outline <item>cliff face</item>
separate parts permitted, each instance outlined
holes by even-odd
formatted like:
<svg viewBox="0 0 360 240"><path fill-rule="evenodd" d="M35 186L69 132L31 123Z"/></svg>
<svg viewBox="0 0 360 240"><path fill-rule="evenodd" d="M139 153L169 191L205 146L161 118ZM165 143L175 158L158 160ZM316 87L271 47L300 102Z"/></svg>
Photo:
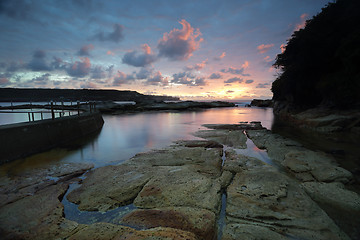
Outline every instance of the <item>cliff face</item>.
<svg viewBox="0 0 360 240"><path fill-rule="evenodd" d="M21 101L26 102L31 101L35 102L58 101L105 101L109 100L116 101L134 101L138 102L149 101L178 101L179 98L168 96L160 96L144 95L134 91L103 90L77 89L29 89L7 88L0 88L0 101L4 102L17 101Z"/></svg>
<svg viewBox="0 0 360 240"><path fill-rule="evenodd" d="M360 1L356 0L339 0L333 3L330 3L317 15L306 22L306 27L298 31L294 32L286 47L285 51L277 56L274 66L283 72L272 85L273 97L275 101L284 103L278 105L284 107L284 104L290 109L304 110L315 107L322 106L330 107L334 109L353 108L358 108L360 104L360 18L359 10L360 8Z"/></svg>

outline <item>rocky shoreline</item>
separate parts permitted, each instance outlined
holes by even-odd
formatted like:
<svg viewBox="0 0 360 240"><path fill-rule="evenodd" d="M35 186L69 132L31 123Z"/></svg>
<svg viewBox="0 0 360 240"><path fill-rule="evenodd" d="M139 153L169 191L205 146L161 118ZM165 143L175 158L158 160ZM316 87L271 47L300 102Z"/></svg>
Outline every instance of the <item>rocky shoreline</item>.
<svg viewBox="0 0 360 240"><path fill-rule="evenodd" d="M290 125L294 126L298 128L317 132L322 133L345 132L349 133L360 134L360 113L359 108L354 108L339 110L341 109L335 109L324 107L311 108L306 110L300 110L293 107L286 102L276 101L274 105L274 114L282 120L286 122Z"/></svg>
<svg viewBox="0 0 360 240"><path fill-rule="evenodd" d="M38 168L26 173L1 177L0 235L7 239L218 239L293 239L357 239L360 235L359 229L360 195L347 189L347 185L352 184L352 173L339 167L333 159L325 154L308 150L298 143L275 134L265 129L257 122L227 125L205 125L210 130L201 130L194 135L206 140L197 140L177 141L168 147L138 154L122 164L93 169L89 164L56 164L51 167ZM65 195L67 200L78 205L79 210L105 212L132 203L136 208L125 215L112 219L112 223L94 221L88 224L82 224L66 218L62 202ZM248 146L250 140L258 147L254 151L266 150L269 162L243 153ZM347 213L350 221L341 222L330 209ZM225 212L225 224L220 226L220 211ZM74 183L80 183L79 187L67 193L69 186Z"/></svg>

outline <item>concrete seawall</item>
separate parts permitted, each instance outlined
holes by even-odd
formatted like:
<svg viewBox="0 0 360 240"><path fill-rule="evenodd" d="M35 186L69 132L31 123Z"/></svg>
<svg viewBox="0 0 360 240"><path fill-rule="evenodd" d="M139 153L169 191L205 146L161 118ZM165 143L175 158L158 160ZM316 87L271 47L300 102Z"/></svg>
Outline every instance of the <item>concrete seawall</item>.
<svg viewBox="0 0 360 240"><path fill-rule="evenodd" d="M0 126L0 164L36 153L38 153L70 142L100 131L104 123L103 119L100 113L85 113L78 116L73 116L58 118L54 120L44 120L26 123L11 124Z"/></svg>

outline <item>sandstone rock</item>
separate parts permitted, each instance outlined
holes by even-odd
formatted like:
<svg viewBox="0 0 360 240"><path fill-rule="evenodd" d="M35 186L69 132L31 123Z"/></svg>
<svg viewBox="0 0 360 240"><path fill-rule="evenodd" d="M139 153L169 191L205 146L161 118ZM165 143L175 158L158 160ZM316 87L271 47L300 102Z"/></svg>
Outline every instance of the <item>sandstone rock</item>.
<svg viewBox="0 0 360 240"><path fill-rule="evenodd" d="M143 188L134 201L134 205L141 208L155 208L188 206L207 209L216 213L219 211L220 195L221 185L212 179L202 174L190 170L192 166L188 167L184 166L174 168L167 167L166 171L153 177Z"/></svg>
<svg viewBox="0 0 360 240"><path fill-rule="evenodd" d="M115 237L114 240L141 240L145 239L150 240L199 240L196 236L195 234L181 230L177 229L169 228L158 227L158 228L149 229L149 230L136 231L136 230L132 231L128 231Z"/></svg>
<svg viewBox="0 0 360 240"><path fill-rule="evenodd" d="M230 130L200 130L194 134L195 136L203 138L209 140L214 141L227 146L237 148L242 148L242 149L246 148L246 142L247 138L245 134L240 130L234 130L236 131Z"/></svg>
<svg viewBox="0 0 360 240"><path fill-rule="evenodd" d="M59 200L64 194L67 189L67 184L58 184L56 185L47 187L44 189L38 192L33 196L25 197L13 203L8 204L0 208L0 231L2 234L3 239L46 239L63 238L69 236L78 228L78 224L63 218L63 207Z"/></svg>
<svg viewBox="0 0 360 240"><path fill-rule="evenodd" d="M225 164L224 162L223 170L229 171L235 173L239 173L243 171L250 170L252 170L258 168L271 167L266 164L260 160L256 158L246 156L241 154L237 154L235 150L231 149L227 149L225 153L226 157Z"/></svg>
<svg viewBox="0 0 360 240"><path fill-rule="evenodd" d="M266 227L278 233L286 234L295 238L312 239L349 239L334 223L307 195L293 180L269 168L250 170L236 174L234 179L227 192L227 206L226 211L228 224L234 223L251 224Z"/></svg>
<svg viewBox="0 0 360 240"><path fill-rule="evenodd" d="M118 225L116 225L108 223L93 223L95 224L88 225L84 225L83 228L78 231L67 239L70 240L90 240L88 239L97 240L106 240L113 239L118 235L122 235L128 232L136 231L136 230L126 227Z"/></svg>
<svg viewBox="0 0 360 240"><path fill-rule="evenodd" d="M257 239L266 240L285 240L290 239L276 232L272 231L268 228L260 226L248 224L242 224L236 223L234 224L230 224L226 225L222 238L222 240L239 240L237 239L246 240L253 240Z"/></svg>
<svg viewBox="0 0 360 240"><path fill-rule="evenodd" d="M319 152L315 152L304 148L299 144L293 141L281 137L275 134L272 134L265 130L260 130L256 131L248 131L247 134L259 148L262 147L267 149L268 155L270 158L279 163L290 170L299 180L310 181L312 180L312 175L317 181L328 182L337 181L346 183L352 178L352 174L348 171L342 168L338 167L334 159L328 155Z"/></svg>
<svg viewBox="0 0 360 240"><path fill-rule="evenodd" d="M208 149L201 147L183 147L180 145L176 145L174 146L160 150L154 150L144 153L137 154L126 163L128 165L140 166L145 165L149 167L167 166L178 166L189 165L193 166L192 170L195 171L201 172L206 175L217 177L221 175L222 149L218 148L214 148ZM197 144L202 142L189 141L191 142L184 141L179 144ZM154 168L155 171L158 168Z"/></svg>
<svg viewBox="0 0 360 240"><path fill-rule="evenodd" d="M141 229L145 228L146 229L158 227L168 227L182 230L194 233L200 239L213 239L215 235L215 214L212 212L204 209L185 207L168 207L170 208L152 209L148 209L136 210L129 214L125 216L122 220L123 223L129 226L135 227L137 229L141 228Z"/></svg>
<svg viewBox="0 0 360 240"><path fill-rule="evenodd" d="M233 178L234 175L233 174L231 171L224 170L221 175L219 179L218 180L219 184L220 183L222 189L224 189L228 187L231 182Z"/></svg>
<svg viewBox="0 0 360 240"><path fill-rule="evenodd" d="M79 205L79 210L96 211L105 211L121 206L129 204L135 198L142 188L151 177L151 170L139 167L130 166L123 164L125 165L113 166L108 166L96 169L88 173L86 178L80 187L74 190L67 195L68 200Z"/></svg>
<svg viewBox="0 0 360 240"><path fill-rule="evenodd" d="M180 140L175 142L177 145L182 146L189 148L197 147L212 148L223 148L223 145L220 144L214 141L202 140Z"/></svg>
<svg viewBox="0 0 360 240"><path fill-rule="evenodd" d="M331 205L336 206L336 208L345 209L352 211L360 211L360 197L357 193L347 190L342 183L337 182L327 183L311 182L307 182L302 184L302 185L306 191L313 200L317 202L324 203Z"/></svg>
<svg viewBox="0 0 360 240"><path fill-rule="evenodd" d="M11 176L2 176L0 179L0 207L12 202L19 200L27 196L32 196L37 192L43 189L56 183L64 182L81 175L94 166L91 164L81 164L74 163L70 164L52 164L47 167L36 168L22 172L16 174Z"/></svg>

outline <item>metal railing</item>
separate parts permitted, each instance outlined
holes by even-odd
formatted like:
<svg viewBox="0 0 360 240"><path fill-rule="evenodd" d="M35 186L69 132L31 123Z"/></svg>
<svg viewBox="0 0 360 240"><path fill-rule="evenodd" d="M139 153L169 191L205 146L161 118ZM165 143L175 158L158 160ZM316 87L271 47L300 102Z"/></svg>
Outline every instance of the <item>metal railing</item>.
<svg viewBox="0 0 360 240"><path fill-rule="evenodd" d="M28 109L28 108L32 109L32 107L38 107L41 105L32 105L31 101L29 105L22 105L14 106L11 102L11 106L0 108L0 113L27 113L28 115L29 122L34 121L35 121L35 115L40 114L40 119L44 121L44 114L51 114L51 118L53 121L58 113L58 117L62 117L74 115L79 115L84 112L96 112L96 102L90 102L80 103L78 100L74 106L71 101L69 105L64 105L64 102L61 102L61 105L56 105L56 102L51 101L48 105L42 105L41 104L42 108L48 109L51 111L13 111L14 109ZM11 109L11 111L1 110L2 109ZM19 107L24 106L24 108Z"/></svg>

